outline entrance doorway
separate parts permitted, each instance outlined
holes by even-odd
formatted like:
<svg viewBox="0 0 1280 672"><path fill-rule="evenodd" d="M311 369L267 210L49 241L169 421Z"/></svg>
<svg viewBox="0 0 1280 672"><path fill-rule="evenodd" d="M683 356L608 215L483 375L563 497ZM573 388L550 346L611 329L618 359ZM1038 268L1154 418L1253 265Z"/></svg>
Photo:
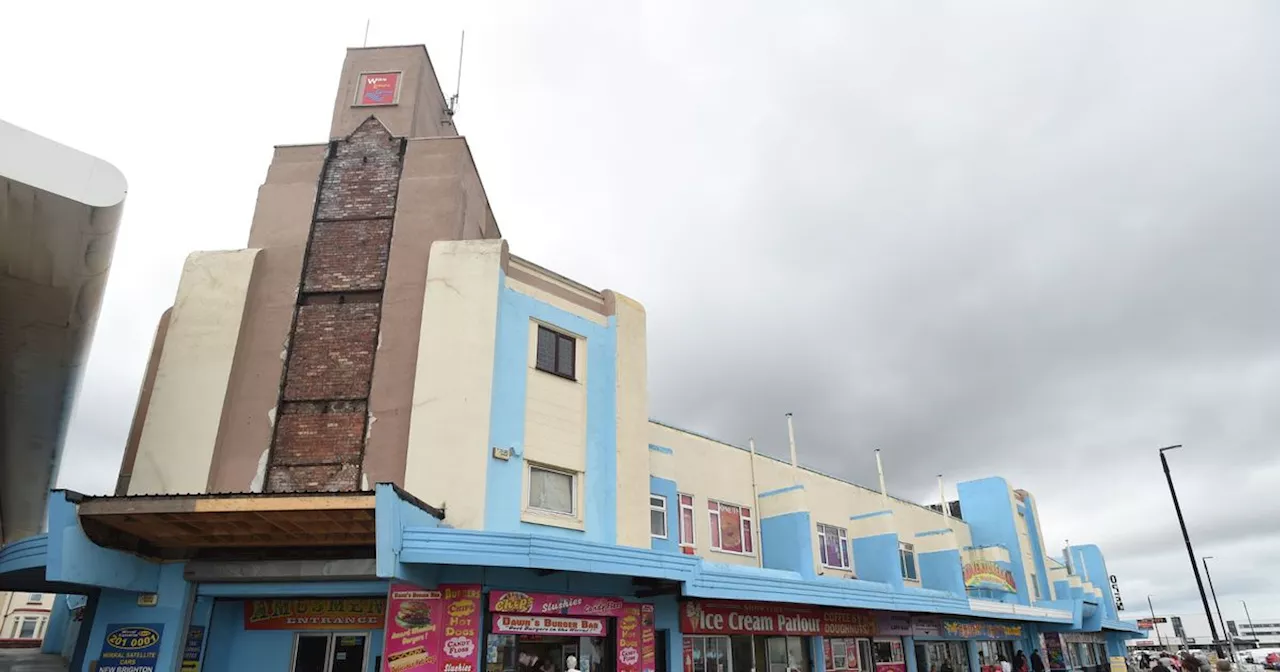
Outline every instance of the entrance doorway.
<svg viewBox="0 0 1280 672"><path fill-rule="evenodd" d="M566 635L491 634L486 672L565 672L570 669L570 656L578 672L611 672L614 668L613 657L607 644L613 638Z"/></svg>
<svg viewBox="0 0 1280 672"><path fill-rule="evenodd" d="M291 664L290 668L291 672L363 672L366 668L368 650L369 632L351 633L318 633L300 632L295 635Z"/></svg>
<svg viewBox="0 0 1280 672"><path fill-rule="evenodd" d="M967 642L918 641L915 645L917 672L969 672L969 663L967 647Z"/></svg>

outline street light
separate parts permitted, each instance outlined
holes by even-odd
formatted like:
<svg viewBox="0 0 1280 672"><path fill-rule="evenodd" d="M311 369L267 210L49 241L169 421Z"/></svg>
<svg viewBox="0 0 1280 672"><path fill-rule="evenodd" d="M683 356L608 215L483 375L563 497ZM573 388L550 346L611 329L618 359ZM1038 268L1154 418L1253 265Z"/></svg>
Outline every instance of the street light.
<svg viewBox="0 0 1280 672"><path fill-rule="evenodd" d="M1246 614L1247 621L1249 622L1251 636L1256 640L1259 639L1255 629L1250 616L1246 601L1245 600L1241 600L1242 605Z"/></svg>
<svg viewBox="0 0 1280 672"><path fill-rule="evenodd" d="M1152 621L1152 628L1155 630L1156 634L1157 643L1161 650L1163 650L1164 646L1158 626L1156 622L1156 617L1150 594L1147 598Z"/></svg>
<svg viewBox="0 0 1280 672"><path fill-rule="evenodd" d="M1212 581L1207 561L1215 556L1206 556L1201 559L1205 570L1205 575L1210 587L1210 591L1213 598L1215 610L1217 611L1219 622L1223 629L1224 636L1230 638L1230 649L1233 662L1235 662L1235 655L1234 638L1230 634L1223 619Z"/></svg>
<svg viewBox="0 0 1280 672"><path fill-rule="evenodd" d="M1214 646L1218 656L1222 657L1222 648L1219 642L1217 630L1199 572L1199 568L1180 507L1166 456L1166 451L1181 448L1180 444L1158 449L1162 465L1169 487L1177 516L1204 609L1214 642Z"/></svg>

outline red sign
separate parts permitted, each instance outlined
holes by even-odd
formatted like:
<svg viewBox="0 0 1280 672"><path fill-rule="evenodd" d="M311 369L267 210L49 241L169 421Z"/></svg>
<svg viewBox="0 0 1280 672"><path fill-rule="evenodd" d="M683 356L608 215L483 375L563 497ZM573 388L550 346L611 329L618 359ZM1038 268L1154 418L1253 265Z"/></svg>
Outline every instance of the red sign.
<svg viewBox="0 0 1280 672"><path fill-rule="evenodd" d="M641 666L643 637L641 625L642 615L641 604L629 604L625 606L623 615L619 619L617 625L617 672L640 672Z"/></svg>
<svg viewBox="0 0 1280 672"><path fill-rule="evenodd" d="M692 638L688 637L683 637L683 648L682 652L684 664L683 665L684 672L694 672L693 655L693 645Z"/></svg>
<svg viewBox="0 0 1280 672"><path fill-rule="evenodd" d="M872 612L850 609L825 609L805 606L767 603L706 601L687 601L681 607L681 632L688 634L767 634L803 636L870 637L876 634L877 624Z"/></svg>
<svg viewBox="0 0 1280 672"><path fill-rule="evenodd" d="M391 105L397 103L399 72L385 72L383 73L365 73L361 75L359 94L356 104L364 106Z"/></svg>
<svg viewBox="0 0 1280 672"><path fill-rule="evenodd" d="M573 635L600 637L605 636L608 627L603 619L580 617L502 614L495 614L493 621L493 632L501 634Z"/></svg>
<svg viewBox="0 0 1280 672"><path fill-rule="evenodd" d="M490 609L495 612L510 613L524 613L575 616L615 617L624 615L624 609L627 605L622 599L605 597L587 597L553 594L527 593L515 591L495 591L490 592Z"/></svg>
<svg viewBox="0 0 1280 672"><path fill-rule="evenodd" d="M411 584L395 583L389 587L387 616L384 631L384 654L383 672L475 672L479 648L479 623L481 588L477 585L443 585L434 590L423 589Z"/></svg>
<svg viewBox="0 0 1280 672"><path fill-rule="evenodd" d="M655 616L654 604L642 604L641 609L641 662L642 672L654 672L656 668L656 649Z"/></svg>

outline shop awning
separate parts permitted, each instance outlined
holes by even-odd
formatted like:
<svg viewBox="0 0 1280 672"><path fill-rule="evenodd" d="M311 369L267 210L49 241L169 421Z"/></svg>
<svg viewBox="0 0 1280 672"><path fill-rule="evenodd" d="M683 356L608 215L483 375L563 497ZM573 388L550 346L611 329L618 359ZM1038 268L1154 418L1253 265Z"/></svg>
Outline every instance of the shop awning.
<svg viewBox="0 0 1280 672"><path fill-rule="evenodd" d="M78 505L78 517L85 534L98 545L157 559L186 559L208 557L253 558L294 554L321 558L327 549L347 554L366 548L371 554L376 544L374 492L363 491L339 493L254 493L104 497L85 497Z"/></svg>

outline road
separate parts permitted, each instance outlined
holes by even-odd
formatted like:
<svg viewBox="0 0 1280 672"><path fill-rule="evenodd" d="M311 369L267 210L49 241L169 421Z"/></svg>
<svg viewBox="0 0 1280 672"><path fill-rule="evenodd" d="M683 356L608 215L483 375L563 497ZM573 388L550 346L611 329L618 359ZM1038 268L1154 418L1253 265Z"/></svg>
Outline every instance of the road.
<svg viewBox="0 0 1280 672"><path fill-rule="evenodd" d="M67 665L60 656L40 654L39 649L0 649L0 672L66 672Z"/></svg>

